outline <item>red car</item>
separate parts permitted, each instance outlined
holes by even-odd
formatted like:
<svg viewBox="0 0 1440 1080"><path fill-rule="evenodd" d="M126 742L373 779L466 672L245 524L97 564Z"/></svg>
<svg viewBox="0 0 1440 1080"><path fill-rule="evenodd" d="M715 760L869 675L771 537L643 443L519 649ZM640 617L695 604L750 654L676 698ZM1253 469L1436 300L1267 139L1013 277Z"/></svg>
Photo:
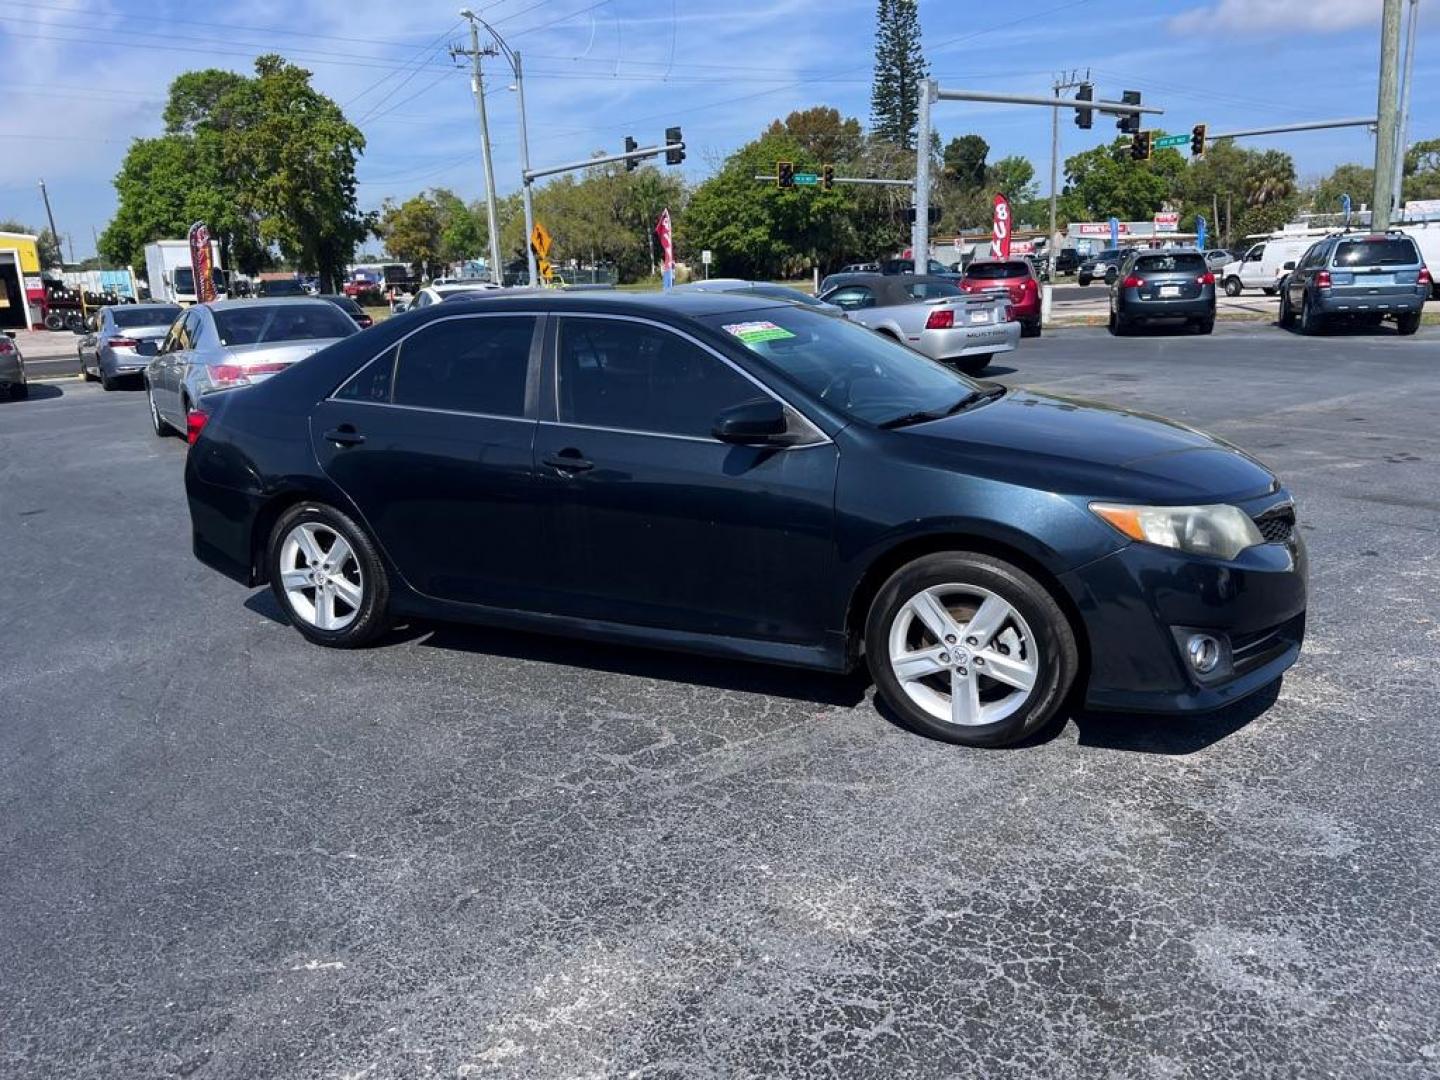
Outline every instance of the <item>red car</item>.
<svg viewBox="0 0 1440 1080"><path fill-rule="evenodd" d="M1041 300L1039 283L1030 262L1024 259L994 260L975 260L966 269L958 286L964 291L973 293L1002 292L1008 294L1013 318L1021 323L1022 336L1037 337L1041 335Z"/></svg>

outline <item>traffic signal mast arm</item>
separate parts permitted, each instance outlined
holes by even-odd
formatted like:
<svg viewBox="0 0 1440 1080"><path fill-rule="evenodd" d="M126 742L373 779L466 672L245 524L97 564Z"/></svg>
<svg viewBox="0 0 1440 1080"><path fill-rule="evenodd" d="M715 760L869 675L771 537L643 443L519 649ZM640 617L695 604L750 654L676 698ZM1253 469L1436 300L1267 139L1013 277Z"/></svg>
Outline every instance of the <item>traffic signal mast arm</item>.
<svg viewBox="0 0 1440 1080"><path fill-rule="evenodd" d="M599 156L571 163L539 169L526 170L523 177L528 182L547 176L567 172L581 170L604 164L655 157L665 154L685 151L684 141L641 148L616 154Z"/></svg>

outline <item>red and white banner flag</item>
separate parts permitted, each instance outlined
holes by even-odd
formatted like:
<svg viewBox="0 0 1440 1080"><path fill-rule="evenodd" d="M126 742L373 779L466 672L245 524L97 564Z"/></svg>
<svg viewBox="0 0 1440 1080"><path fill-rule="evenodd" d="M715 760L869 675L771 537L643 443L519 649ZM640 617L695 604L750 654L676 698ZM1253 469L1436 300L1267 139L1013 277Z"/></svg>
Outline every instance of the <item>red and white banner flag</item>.
<svg viewBox="0 0 1440 1080"><path fill-rule="evenodd" d="M992 257L1004 259L1010 257L1011 249L1012 227L1010 202L1004 194L997 193L994 197L994 214L993 218L991 252Z"/></svg>
<svg viewBox="0 0 1440 1080"><path fill-rule="evenodd" d="M213 273L213 262L210 237L207 226L202 222L195 222L190 229L188 237L197 301L203 303L215 301L217 296Z"/></svg>
<svg viewBox="0 0 1440 1080"><path fill-rule="evenodd" d="M659 240L662 253L661 270L673 270L674 266L673 239L670 213L667 207L662 212L655 226L655 233Z"/></svg>

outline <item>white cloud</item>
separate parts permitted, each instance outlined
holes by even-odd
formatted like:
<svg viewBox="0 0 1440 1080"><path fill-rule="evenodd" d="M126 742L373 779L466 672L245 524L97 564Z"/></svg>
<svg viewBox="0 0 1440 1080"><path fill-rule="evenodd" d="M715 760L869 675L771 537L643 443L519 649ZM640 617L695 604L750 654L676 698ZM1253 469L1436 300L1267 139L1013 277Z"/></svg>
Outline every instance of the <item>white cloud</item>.
<svg viewBox="0 0 1440 1080"><path fill-rule="evenodd" d="M1170 22L1171 31L1187 33L1220 33L1244 35L1260 35L1278 33L1333 33L1379 23L1381 0L1217 0L1175 16Z"/></svg>

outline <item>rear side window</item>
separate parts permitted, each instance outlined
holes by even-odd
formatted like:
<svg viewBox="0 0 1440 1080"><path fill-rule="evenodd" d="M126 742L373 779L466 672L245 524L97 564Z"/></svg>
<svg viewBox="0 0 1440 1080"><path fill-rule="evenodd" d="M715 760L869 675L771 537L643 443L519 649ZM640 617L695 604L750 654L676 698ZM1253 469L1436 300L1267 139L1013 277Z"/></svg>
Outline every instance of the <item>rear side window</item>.
<svg viewBox="0 0 1440 1080"><path fill-rule="evenodd" d="M1337 246L1334 262L1334 266L1347 267L1403 266L1417 264L1420 260L1413 241L1405 237L1343 241Z"/></svg>
<svg viewBox="0 0 1440 1080"><path fill-rule="evenodd" d="M525 412L525 390L536 319L532 315L444 319L426 326L400 343L394 369L393 400L394 404L507 417L522 417Z"/></svg>
<svg viewBox="0 0 1440 1080"><path fill-rule="evenodd" d="M1207 269L1204 257L1197 253L1169 253L1167 254L1143 255L1137 258L1134 269L1139 272L1162 273L1202 273Z"/></svg>
<svg viewBox="0 0 1440 1080"><path fill-rule="evenodd" d="M842 286L825 295L821 298L831 304L839 306L847 310L855 310L875 306L876 300L874 293L868 287L860 286Z"/></svg>
<svg viewBox="0 0 1440 1080"><path fill-rule="evenodd" d="M998 262L972 263L965 273L967 278L982 280L998 280L1029 277L1029 265L1022 261L1011 261L1009 262Z"/></svg>
<svg viewBox="0 0 1440 1080"><path fill-rule="evenodd" d="M392 376L398 346L393 347L364 367L342 386L333 396L342 400L386 403L390 401Z"/></svg>

